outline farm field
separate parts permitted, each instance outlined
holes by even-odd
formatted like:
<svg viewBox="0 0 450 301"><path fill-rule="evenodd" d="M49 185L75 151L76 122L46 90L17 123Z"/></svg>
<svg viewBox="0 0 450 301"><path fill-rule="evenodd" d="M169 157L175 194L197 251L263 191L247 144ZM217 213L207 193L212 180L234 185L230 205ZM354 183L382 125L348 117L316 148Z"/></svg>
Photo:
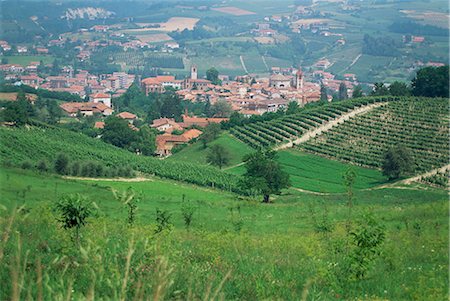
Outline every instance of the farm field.
<svg viewBox="0 0 450 301"><path fill-rule="evenodd" d="M18 256L30 250L27 260L34 269L39 257L42 264L42 273L49 284L41 288L43 296L52 299L66 294L68 281L71 277L72 296L77 300L94 289L96 295L119 296L126 260L113 260L117 256L125 259L132 247L130 268L141 272L130 274L125 290L127 297L137 293L134 284L141 279L145 293L151 294L159 283L166 296L188 296L205 297L209 284L225 299L239 298L254 299L279 298L300 299L307 287L307 300L323 298L330 300L361 298L404 300L414 299L443 300L448 290L447 264L448 260L448 205L446 191L437 189L424 189L420 186L355 192L353 214L357 221L368 213L384 226L386 237L382 246L383 252L370 266L367 277L356 282L344 278L345 272L337 267L345 263L346 253L333 255L332 247L347 242L344 227L348 213L345 194L333 194L325 196L302 193L291 189L276 198L274 204L266 205L247 199L239 199L230 194L157 179L147 182L76 181L20 170L3 168L0 175L2 179L1 194L7 202L7 211L1 211L0 222L2 226L9 221L5 217L14 204L25 205L27 214L18 214L13 222L11 236L5 245ZM52 203L63 195L77 191L95 201L98 207L97 213L81 231L82 253L73 247L67 231L58 226ZM112 197L111 189L123 190L130 187L140 194L136 223L132 228L125 225L126 211L119 202ZM183 194L196 208L190 232L184 229L181 212ZM156 208L170 212L172 229L155 234L156 225L155 214ZM14 280L9 269L0 269L0 279L4 285L0 297L8 300ZM39 288L31 268L26 275L19 271L28 285L18 290L23 294L30 288L32 297ZM25 230L34 240L23 240L20 253L16 249L17 233ZM66 265L68 256L79 263L63 273L59 267ZM160 282L153 271L155 268L171 282ZM3 263L11 267L15 263L6 256ZM330 230L320 230L325 223Z"/></svg>
<svg viewBox="0 0 450 301"><path fill-rule="evenodd" d="M215 140L208 144L208 148L204 149L201 140L187 146L180 151L169 157L165 160L171 160L187 162L201 164L207 164L206 157L210 147L217 144L222 146L229 151L231 157L228 166L232 166L241 163L242 159L245 155L254 151L252 148L238 140L229 134L225 133L219 137Z"/></svg>
<svg viewBox="0 0 450 301"><path fill-rule="evenodd" d="M226 6L228 7L224 7L212 8L212 10L235 16L240 16L251 15L255 14L254 12L242 9L236 7Z"/></svg>
<svg viewBox="0 0 450 301"><path fill-rule="evenodd" d="M50 55L46 56L38 56L22 55L19 55L15 56L0 56L0 59L7 59L9 64L16 64L21 65L25 67L25 66L29 65L30 62L39 62L42 60L45 64L49 64L53 62L54 58L54 57Z"/></svg>

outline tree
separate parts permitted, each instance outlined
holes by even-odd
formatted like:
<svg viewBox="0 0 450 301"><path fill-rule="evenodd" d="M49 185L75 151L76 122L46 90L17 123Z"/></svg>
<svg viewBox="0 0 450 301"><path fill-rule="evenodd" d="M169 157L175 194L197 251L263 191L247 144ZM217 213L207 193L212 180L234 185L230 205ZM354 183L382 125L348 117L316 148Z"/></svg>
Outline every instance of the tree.
<svg viewBox="0 0 450 301"><path fill-rule="evenodd" d="M36 166L38 171L42 173L48 171L48 166L46 161L44 160L42 160L38 162L37 166Z"/></svg>
<svg viewBox="0 0 450 301"><path fill-rule="evenodd" d="M244 159L246 171L242 185L243 188L249 190L254 190L263 195L263 203L270 203L270 194L277 194L281 193L281 190L290 186L289 175L281 169L280 165L275 160L275 152L271 151L258 151L258 152L247 155Z"/></svg>
<svg viewBox="0 0 450 301"><path fill-rule="evenodd" d="M174 118L176 121L180 121L181 119L182 112L181 99L174 91L169 91L159 95L160 99L159 101L161 102L160 113L161 117Z"/></svg>
<svg viewBox="0 0 450 301"><path fill-rule="evenodd" d="M356 98L363 97L362 85L361 87L361 85L357 85L354 89L352 94L352 98Z"/></svg>
<svg viewBox="0 0 450 301"><path fill-rule="evenodd" d="M325 86L326 85L321 84L320 91L320 101L323 102L328 102L328 97L327 90Z"/></svg>
<svg viewBox="0 0 450 301"><path fill-rule="evenodd" d="M221 118L229 117L233 111L231 106L226 100L220 99L222 100L218 100L215 104L212 105L211 110L213 116L216 117L223 117Z"/></svg>
<svg viewBox="0 0 450 301"><path fill-rule="evenodd" d="M224 165L227 165L230 161L230 155L229 151L222 146L223 145L216 144L212 146L211 146L206 158L208 163L209 163L216 166L218 166L221 170Z"/></svg>
<svg viewBox="0 0 450 301"><path fill-rule="evenodd" d="M220 124L215 123L211 123L205 128L201 137L202 138L200 138L203 144L203 147L206 148L208 143L216 139L218 135L219 135L221 131L221 127Z"/></svg>
<svg viewBox="0 0 450 301"><path fill-rule="evenodd" d="M387 87L381 82L374 84L373 90L371 93L372 96L382 96L389 95L389 91Z"/></svg>
<svg viewBox="0 0 450 301"><path fill-rule="evenodd" d="M65 175L68 174L69 170L69 160L68 156L62 153L61 153L57 155L54 166L55 172L61 175Z"/></svg>
<svg viewBox="0 0 450 301"><path fill-rule="evenodd" d="M286 115L296 114L294 113L298 112L299 108L300 108L298 102L294 101L290 101L292 102L289 102L286 112Z"/></svg>
<svg viewBox="0 0 450 301"><path fill-rule="evenodd" d="M143 155L150 156L154 154L156 149L156 134L157 136L156 130L153 129L148 126L149 125L145 125L140 128L140 130L137 135L137 140L134 146L134 149L138 149Z"/></svg>
<svg viewBox="0 0 450 301"><path fill-rule="evenodd" d="M338 98L339 100L343 100L348 99L348 95L347 88L345 84L346 83L340 83L339 87Z"/></svg>
<svg viewBox="0 0 450 301"><path fill-rule="evenodd" d="M78 194L79 195L71 195L63 198L58 201L55 206L55 211L59 213L59 217L57 219L62 225L64 229L68 229L69 230L73 229L76 231L72 237L75 242L79 243L80 230L87 222L87 218L91 216L94 212L95 204L89 201L84 197Z"/></svg>
<svg viewBox="0 0 450 301"><path fill-rule="evenodd" d="M403 82L395 81L389 87L389 93L394 96L406 96L411 95L411 92L408 86L404 83Z"/></svg>
<svg viewBox="0 0 450 301"><path fill-rule="evenodd" d="M16 101L17 102L12 102L8 103L5 109L1 112L2 114L2 119L7 122L12 122L16 124L14 125L20 126L26 124L28 121L28 114L26 108L20 103Z"/></svg>
<svg viewBox="0 0 450 301"><path fill-rule="evenodd" d="M412 88L412 92L414 96L437 97L449 97L449 65L439 67L428 67L420 69L417 73L411 84Z"/></svg>
<svg viewBox="0 0 450 301"><path fill-rule="evenodd" d="M217 69L213 67L206 71L206 74L207 80L211 81L213 85L214 84L216 85L220 84L220 81L218 77L219 73Z"/></svg>
<svg viewBox="0 0 450 301"><path fill-rule="evenodd" d="M124 148L128 148L131 144L136 138L136 132L129 127L129 123L125 120L114 116L109 116L105 121L105 126L102 133L102 140L118 147Z"/></svg>
<svg viewBox="0 0 450 301"><path fill-rule="evenodd" d="M385 156L385 159L382 168L383 174L389 178L389 180L393 180L405 175L409 173L413 170L413 166L414 164L412 156L409 150L402 146L400 146L389 149Z"/></svg>

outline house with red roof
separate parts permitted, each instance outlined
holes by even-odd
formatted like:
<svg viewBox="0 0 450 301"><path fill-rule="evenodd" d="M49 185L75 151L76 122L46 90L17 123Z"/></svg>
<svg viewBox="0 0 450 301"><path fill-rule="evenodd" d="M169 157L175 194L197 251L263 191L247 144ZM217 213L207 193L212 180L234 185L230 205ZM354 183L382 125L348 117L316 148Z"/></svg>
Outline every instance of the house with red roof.
<svg viewBox="0 0 450 301"><path fill-rule="evenodd" d="M116 115L118 117L126 120L130 122L128 123L133 123L137 118L138 117L134 114L129 112L122 112Z"/></svg>
<svg viewBox="0 0 450 301"><path fill-rule="evenodd" d="M103 103L109 107L112 107L111 101L111 97L109 94L103 93L95 93L90 95L90 101L96 103Z"/></svg>

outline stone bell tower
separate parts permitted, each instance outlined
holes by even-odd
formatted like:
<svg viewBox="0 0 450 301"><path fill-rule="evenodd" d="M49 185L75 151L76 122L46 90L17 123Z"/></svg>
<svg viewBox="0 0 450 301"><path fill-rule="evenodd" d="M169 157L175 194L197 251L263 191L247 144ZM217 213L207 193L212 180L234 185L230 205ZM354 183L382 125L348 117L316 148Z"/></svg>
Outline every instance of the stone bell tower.
<svg viewBox="0 0 450 301"><path fill-rule="evenodd" d="M196 65L192 65L191 68L191 79L193 80L197 80L198 78L198 70Z"/></svg>

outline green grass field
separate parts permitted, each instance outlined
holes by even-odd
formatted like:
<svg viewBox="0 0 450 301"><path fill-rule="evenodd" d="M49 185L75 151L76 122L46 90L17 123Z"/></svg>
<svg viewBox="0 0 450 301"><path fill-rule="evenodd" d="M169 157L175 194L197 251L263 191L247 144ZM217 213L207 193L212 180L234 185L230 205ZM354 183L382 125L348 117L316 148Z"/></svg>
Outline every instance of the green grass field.
<svg viewBox="0 0 450 301"><path fill-rule="evenodd" d="M7 59L8 63L11 64L18 64L23 66L27 66L30 62L40 62L41 60L46 64L52 63L54 59L54 57L50 55L46 56L36 56L22 55L19 55L15 56L0 56L0 59Z"/></svg>
<svg viewBox="0 0 450 301"><path fill-rule="evenodd" d="M172 160L195 163L200 164L207 164L206 157L210 146L218 144L222 146L229 151L230 155L230 160L229 164L224 167L232 166L241 163L243 158L246 154L250 153L254 150L246 144L238 140L229 134L228 133L224 133L211 143L210 142L205 150L203 147L202 142L199 141L192 144L183 149L179 152L166 159L168 160Z"/></svg>
<svg viewBox="0 0 450 301"><path fill-rule="evenodd" d="M345 264L352 249L335 254L342 244L351 243L345 234L344 225L348 215L345 195L335 194L323 196L303 193L290 189L274 199L275 203L269 205L221 192L154 178L150 181L135 183L68 180L55 176L14 169L1 169L1 192L8 213L14 204L26 206L15 218L8 236L0 248L0 253L6 248L8 256L4 258L0 270L0 279L4 285L0 293L1 299L11 299L14 284L23 277L25 285L16 287L22 296L43 294L44 299L57 299L70 291L74 300L83 299L93 291L95 295L110 299L125 294L127 300L139 294L140 282L146 295L154 295L157 290L167 298L204 299L209 290L226 299L347 300L444 300L448 290L448 204L446 191L419 186L356 192L352 214L355 219L354 227L358 227L356 220L366 212L371 212L384 227L386 235L381 254L371 262L364 279L345 278L347 274L340 266ZM98 204L97 216L89 219L86 227L82 229L81 249L74 247L67 231L58 226L52 203L67 193L81 193ZM140 196L135 227L126 227L126 209L112 197L111 188L123 190L132 187ZM173 230L154 235L156 208L170 212ZM184 229L181 208L183 194L196 208L190 232ZM0 217L1 229L8 229L8 215L2 210ZM29 269L17 269L17 260L29 262ZM331 226L330 232L320 232L318 227L324 223ZM36 279L41 272L47 284L41 287ZM128 256L130 273L126 276ZM21 244L18 239L19 232L23 238Z"/></svg>
<svg viewBox="0 0 450 301"><path fill-rule="evenodd" d="M356 172L357 176L355 184L355 189L365 189L381 185L386 182L386 178L377 170L359 167L346 164L325 158L293 150L278 152L278 161L286 172L289 173L292 187L315 192L338 193L346 192L343 183L342 176L350 166ZM227 170L227 171L241 175L245 172L245 167L241 165Z"/></svg>

